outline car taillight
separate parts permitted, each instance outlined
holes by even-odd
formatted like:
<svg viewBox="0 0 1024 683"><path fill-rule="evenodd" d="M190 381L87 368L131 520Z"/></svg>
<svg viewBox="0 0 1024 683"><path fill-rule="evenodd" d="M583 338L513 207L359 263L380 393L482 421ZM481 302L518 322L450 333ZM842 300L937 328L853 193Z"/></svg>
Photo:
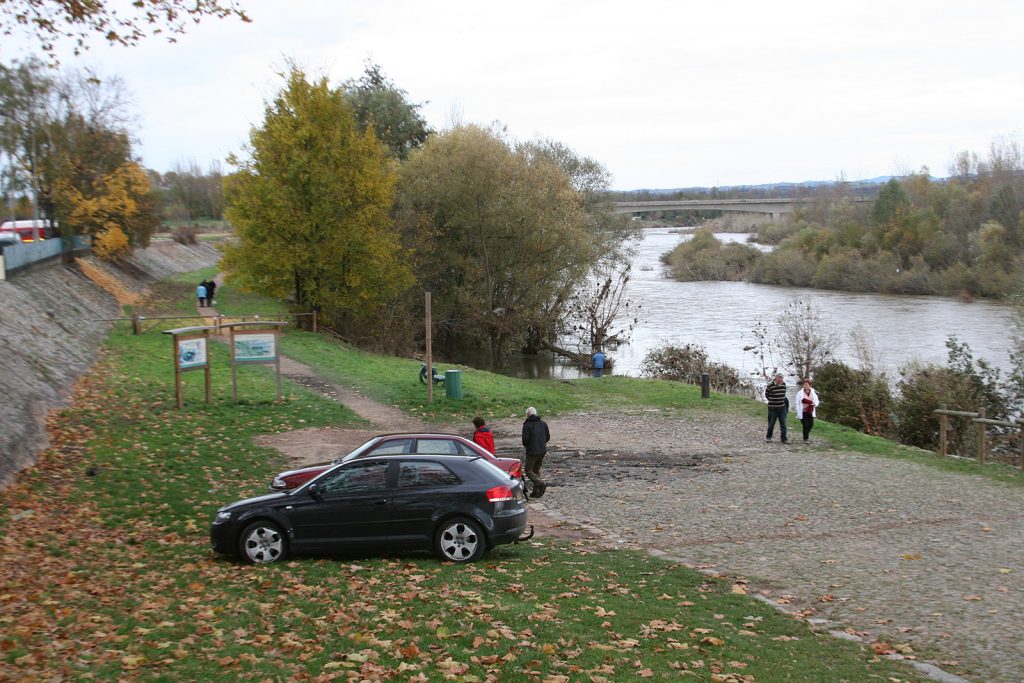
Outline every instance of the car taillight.
<svg viewBox="0 0 1024 683"><path fill-rule="evenodd" d="M509 475L513 477L521 477L522 471L522 467L520 462L515 462L512 466L509 471Z"/></svg>
<svg viewBox="0 0 1024 683"><path fill-rule="evenodd" d="M515 498L512 488L505 486L497 486L490 489L485 493L490 502L497 502L514 500Z"/></svg>

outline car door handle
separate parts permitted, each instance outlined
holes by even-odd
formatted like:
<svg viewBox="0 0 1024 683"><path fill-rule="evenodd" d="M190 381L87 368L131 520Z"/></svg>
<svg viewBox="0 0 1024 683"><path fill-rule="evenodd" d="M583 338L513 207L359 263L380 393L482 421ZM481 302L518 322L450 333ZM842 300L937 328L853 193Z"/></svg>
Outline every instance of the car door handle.
<svg viewBox="0 0 1024 683"><path fill-rule="evenodd" d="M383 499L385 500L380 500L375 502L374 504L379 506L380 505L386 505L388 501L386 500L388 499Z"/></svg>

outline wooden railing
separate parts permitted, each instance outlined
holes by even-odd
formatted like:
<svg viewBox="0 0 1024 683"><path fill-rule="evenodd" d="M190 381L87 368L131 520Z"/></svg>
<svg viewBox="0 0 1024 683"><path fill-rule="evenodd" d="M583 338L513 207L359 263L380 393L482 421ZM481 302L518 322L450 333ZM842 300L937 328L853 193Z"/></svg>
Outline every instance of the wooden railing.
<svg viewBox="0 0 1024 683"><path fill-rule="evenodd" d="M286 318L293 318L312 317L312 332L318 332L317 312L305 313L284 313L233 315L225 315L219 314L210 316L194 315L147 316L137 315L130 317L124 317L100 319L96 319L97 322L119 322L126 321L132 323L133 334L138 335L146 331L146 322L173 320L213 320L213 327L218 329L229 322L245 322ZM152 329L159 325L150 325L148 329Z"/></svg>
<svg viewBox="0 0 1024 683"><path fill-rule="evenodd" d="M990 419L985 417L985 411L983 407L976 412L948 410L943 407L933 412L939 416L940 432L940 456L948 456L949 417L968 419L977 427L977 457L979 464L985 465L989 451L988 444L988 426L996 426L1016 430L1020 443L1018 459L1018 466L1024 470L1024 420L1011 421Z"/></svg>

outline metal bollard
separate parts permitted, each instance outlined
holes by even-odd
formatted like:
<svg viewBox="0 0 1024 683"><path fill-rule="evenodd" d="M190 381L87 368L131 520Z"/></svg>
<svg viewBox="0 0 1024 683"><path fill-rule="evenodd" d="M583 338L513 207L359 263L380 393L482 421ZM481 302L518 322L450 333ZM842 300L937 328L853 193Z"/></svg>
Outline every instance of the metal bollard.
<svg viewBox="0 0 1024 683"><path fill-rule="evenodd" d="M709 373L702 373L701 378L701 399L708 399L710 396L710 377Z"/></svg>

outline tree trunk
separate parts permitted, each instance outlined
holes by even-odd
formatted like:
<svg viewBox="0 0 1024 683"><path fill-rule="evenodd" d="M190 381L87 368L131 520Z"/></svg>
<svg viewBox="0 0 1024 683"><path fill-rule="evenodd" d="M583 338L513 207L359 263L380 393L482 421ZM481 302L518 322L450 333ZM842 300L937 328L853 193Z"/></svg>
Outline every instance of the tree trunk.
<svg viewBox="0 0 1024 683"><path fill-rule="evenodd" d="M539 339L538 345L558 355L569 359L586 367L590 367L591 359L584 354L572 351L555 345L545 340Z"/></svg>

